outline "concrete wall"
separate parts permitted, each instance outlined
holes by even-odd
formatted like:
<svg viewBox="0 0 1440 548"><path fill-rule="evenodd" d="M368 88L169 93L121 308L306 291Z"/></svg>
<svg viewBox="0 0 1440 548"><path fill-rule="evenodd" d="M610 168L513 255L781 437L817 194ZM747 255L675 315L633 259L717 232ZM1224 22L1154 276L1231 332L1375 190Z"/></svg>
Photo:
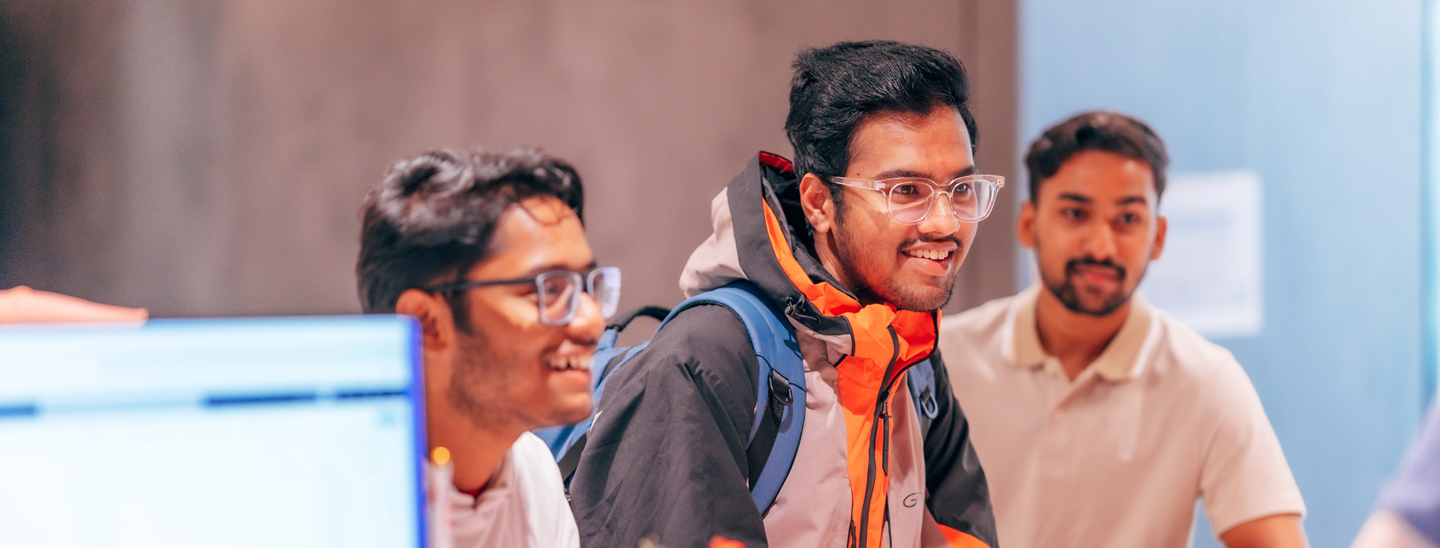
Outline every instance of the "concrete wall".
<svg viewBox="0 0 1440 548"><path fill-rule="evenodd" d="M1421 311L1421 51L1420 2L1307 2L1296 0L1108 0L1078 3L1055 0L1032 0L1024 5L1021 18L1021 134L1030 139L1049 124L1076 111L1096 107L1119 107L1153 123L1171 149L1174 171L1256 169L1264 181L1264 331L1257 337L1220 340L1244 365L1259 392L1310 508L1306 526L1317 548L1348 546L1407 442L1422 408ZM1199 545L1213 545L1207 524L1201 524Z"/></svg>
<svg viewBox="0 0 1440 548"><path fill-rule="evenodd" d="M640 0L494 2L337 0L12 0L0 5L0 287L25 284L111 303L147 307L160 316L343 313L358 311L353 276L360 199L393 160L435 147L539 145L577 165L587 184L588 226L599 258L626 269L625 305L678 303L677 275L691 249L709 233L708 202L758 149L790 154L782 129L793 50L846 39L893 38L957 51L972 70L981 130L980 169L1015 175L1015 1L935 0L896 4L856 1L662 3ZM1012 207L1001 207L967 261L956 307L1013 292Z"/></svg>

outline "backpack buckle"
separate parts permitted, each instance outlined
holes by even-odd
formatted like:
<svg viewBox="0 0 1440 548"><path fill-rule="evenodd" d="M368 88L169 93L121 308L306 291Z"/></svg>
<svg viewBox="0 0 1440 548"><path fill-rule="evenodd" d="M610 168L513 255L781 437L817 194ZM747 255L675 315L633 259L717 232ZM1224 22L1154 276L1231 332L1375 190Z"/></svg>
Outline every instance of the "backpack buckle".
<svg viewBox="0 0 1440 548"><path fill-rule="evenodd" d="M793 402L793 396L788 379L773 369L769 380L771 397L785 406L790 406Z"/></svg>
<svg viewBox="0 0 1440 548"><path fill-rule="evenodd" d="M919 399L921 410L928 418L933 419L938 416L938 403L930 388L926 387L922 392Z"/></svg>

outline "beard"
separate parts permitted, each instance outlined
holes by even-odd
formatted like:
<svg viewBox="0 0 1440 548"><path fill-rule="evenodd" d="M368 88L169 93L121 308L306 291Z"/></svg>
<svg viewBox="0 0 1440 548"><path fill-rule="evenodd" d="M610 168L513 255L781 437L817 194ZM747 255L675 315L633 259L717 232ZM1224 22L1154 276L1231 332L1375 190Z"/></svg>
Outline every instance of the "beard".
<svg viewBox="0 0 1440 548"><path fill-rule="evenodd" d="M877 247L862 245L863 239L850 234L844 221L847 207L841 205L837 210L835 239L833 238L836 254L845 278L853 287L849 288L862 303L869 302L891 303L900 310L924 312L931 312L942 308L951 298L959 268L952 269L939 289L926 285L909 285L900 283L892 277L885 275L867 276L865 272L881 272L883 260L876 260ZM963 257L963 243L953 236L929 241L949 241L957 244L957 248L953 253ZM920 241L916 239L904 242L895 252ZM878 278L872 284L869 279Z"/></svg>
<svg viewBox="0 0 1440 548"><path fill-rule="evenodd" d="M535 384L535 369L542 367L535 359L505 343L506 339L487 334L472 322L472 329L455 331L456 350L446 395L452 408L466 417L476 429L510 429L527 430L578 422L590 416L593 410L593 402L580 408L545 384Z"/></svg>
<svg viewBox="0 0 1440 548"><path fill-rule="evenodd" d="M1124 283L1128 273L1125 268L1108 260L1099 261L1089 257L1082 259L1073 259L1067 262L1061 279L1057 281L1042 275L1042 281L1048 290L1069 310L1076 313L1100 317L1107 316L1126 304L1133 294L1133 289L1127 290ZM1087 303L1080 291L1073 282L1077 268L1081 266L1112 268L1115 272L1119 287L1108 295L1100 295L1097 303Z"/></svg>
<svg viewBox="0 0 1440 548"><path fill-rule="evenodd" d="M495 387L504 385L505 378L495 378L504 372L489 371L486 364L493 363L493 356L488 355L492 346L484 335L473 329L463 330L457 329L455 341L458 348L451 371L447 396L454 409L467 416L475 427L483 427L514 418L507 413L488 404L500 399Z"/></svg>

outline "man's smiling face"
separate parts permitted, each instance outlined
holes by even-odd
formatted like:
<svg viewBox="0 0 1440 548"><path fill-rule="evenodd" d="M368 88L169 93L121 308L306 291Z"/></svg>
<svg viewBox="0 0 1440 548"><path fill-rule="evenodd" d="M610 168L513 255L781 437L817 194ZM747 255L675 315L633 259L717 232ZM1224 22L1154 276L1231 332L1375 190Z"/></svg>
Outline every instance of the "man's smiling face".
<svg viewBox="0 0 1440 548"><path fill-rule="evenodd" d="M508 424L522 430L578 422L593 411L590 362L604 325L598 306L589 294L581 295L576 317L564 326L551 326L541 323L536 288L533 282L474 288L465 291L470 329L455 331L458 350L453 364L425 364L439 376L447 366L451 373L429 380L438 383L435 394L443 394L455 408L465 414L480 427ZM506 280L528 278L549 270L586 271L594 267L594 258L578 215L561 201L550 196L523 199L501 216L491 245L496 251L465 273L468 280Z"/></svg>
<svg viewBox="0 0 1440 548"><path fill-rule="evenodd" d="M948 198L937 198L925 220L917 224L901 224L888 217L885 192L845 187L842 200L836 206L833 244L841 271L833 273L865 302L888 302L904 310L932 311L940 308L949 299L958 270L976 233L977 222L960 222L952 213ZM857 125L850 147L850 160L844 177L875 180L903 177L927 178L942 186L955 178L976 173L968 131L959 113L952 107L938 106L926 114L902 113L882 113L871 115Z"/></svg>

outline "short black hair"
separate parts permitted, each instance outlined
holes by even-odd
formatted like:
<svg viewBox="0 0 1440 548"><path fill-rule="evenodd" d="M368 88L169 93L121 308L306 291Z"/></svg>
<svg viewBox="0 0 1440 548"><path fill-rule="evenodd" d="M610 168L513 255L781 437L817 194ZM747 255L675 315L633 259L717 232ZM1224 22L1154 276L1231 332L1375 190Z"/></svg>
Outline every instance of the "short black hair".
<svg viewBox="0 0 1440 548"><path fill-rule="evenodd" d="M1036 200L1040 183L1056 174L1069 158L1082 151L1104 151L1144 162L1152 169L1157 201L1164 191L1169 158L1163 141L1149 125L1135 118L1114 110L1098 110L1080 113L1047 129L1031 144L1025 158L1029 178L1028 183L1029 198L1032 203Z"/></svg>
<svg viewBox="0 0 1440 548"><path fill-rule="evenodd" d="M575 168L536 149L519 149L501 152L480 151L466 154L451 150L432 151L396 163L365 198L360 250L356 268L360 301L365 313L393 313L401 293L412 288L422 288L458 277L493 253L492 236L503 214L515 203L531 197L553 196L572 208L582 220L583 188ZM455 313L458 328L467 329L464 301L451 293L446 297Z"/></svg>
<svg viewBox="0 0 1440 548"><path fill-rule="evenodd" d="M939 105L957 109L965 124L973 150L978 141L977 127L969 106L969 82L962 64L955 56L938 49L889 41L840 42L825 48L803 48L795 55L790 97L790 109L784 126L794 150L796 174L814 173L822 178L844 175L850 159L850 148L855 127L868 116L886 112L926 114Z"/></svg>

